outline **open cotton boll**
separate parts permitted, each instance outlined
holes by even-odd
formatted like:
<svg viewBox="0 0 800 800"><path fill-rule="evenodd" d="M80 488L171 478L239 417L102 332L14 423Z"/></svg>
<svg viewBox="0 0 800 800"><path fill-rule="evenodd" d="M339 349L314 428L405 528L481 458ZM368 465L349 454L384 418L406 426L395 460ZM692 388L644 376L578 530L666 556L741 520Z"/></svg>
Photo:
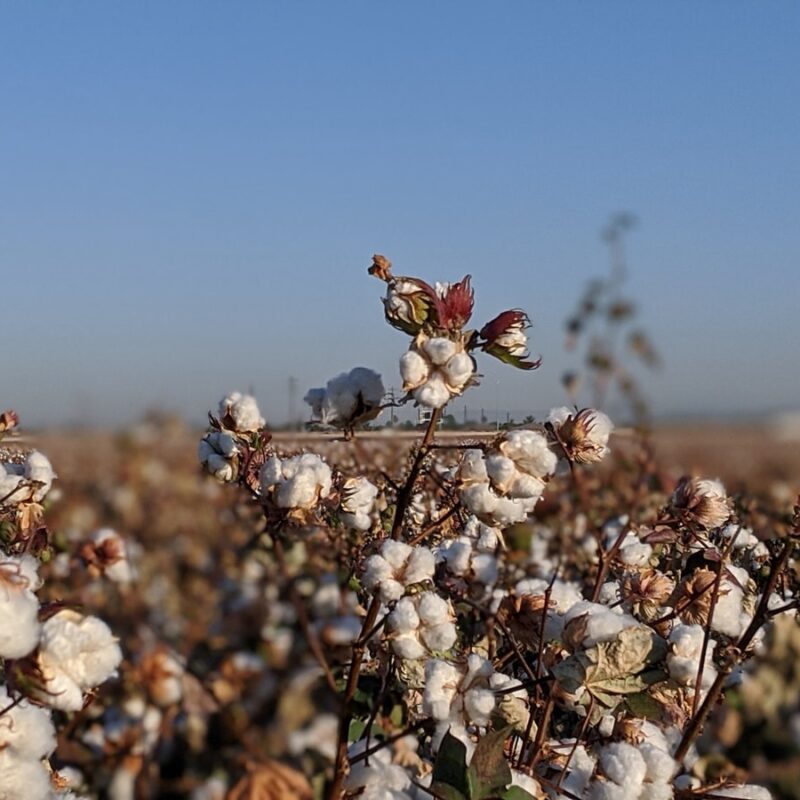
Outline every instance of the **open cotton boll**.
<svg viewBox="0 0 800 800"><path fill-rule="evenodd" d="M465 451L460 463L457 474L458 478L463 484L478 483L488 483L489 479L487 464L482 451L478 449L470 449Z"/></svg>
<svg viewBox="0 0 800 800"><path fill-rule="evenodd" d="M50 490L52 486L53 480L57 477L48 458L41 453L34 450L26 457L24 475L29 480L43 484L33 491L32 499L37 502L41 502Z"/></svg>
<svg viewBox="0 0 800 800"><path fill-rule="evenodd" d="M667 666L670 676L678 682L684 685L693 687L696 683L704 637L704 630L702 626L694 624L690 625L681 624L675 626L669 636L671 651L667 656ZM712 658L716 642L709 638L702 680L702 688L709 688L716 676L716 670L713 665Z"/></svg>
<svg viewBox="0 0 800 800"><path fill-rule="evenodd" d="M540 479L553 474L557 465L557 456L550 449L546 437L539 432L528 430L516 430L508 432L499 446L502 453L514 461L518 469Z"/></svg>
<svg viewBox="0 0 800 800"><path fill-rule="evenodd" d="M669 782L678 770L679 765L666 750L644 741L638 748L646 764L646 779L655 783L664 783Z"/></svg>
<svg viewBox="0 0 800 800"><path fill-rule="evenodd" d="M219 418L223 425L232 425L234 430L238 432L253 432L263 428L265 421L261 414L256 401L253 396L237 392L233 392L222 399L219 404Z"/></svg>
<svg viewBox="0 0 800 800"><path fill-rule="evenodd" d="M47 757L56 749L56 736L50 713L41 707L31 704L26 700L22 700L12 707L12 700L4 686L0 686L0 710L8 709L0 718L0 752L11 749L18 757L36 760ZM0 798L2 795L2 784L0 784Z"/></svg>
<svg viewBox="0 0 800 800"><path fill-rule="evenodd" d="M52 707L67 711L77 711L83 706L83 692L98 686L114 674L122 659L120 648L107 625L97 617L83 616L72 610L65 609L50 617L43 625L38 661L45 684L44 691L37 693L38 700Z"/></svg>
<svg viewBox="0 0 800 800"><path fill-rule="evenodd" d="M438 366L442 366L446 364L455 356L457 348L456 344L452 340L441 337L436 337L427 340L422 346L424 351L434 365Z"/></svg>
<svg viewBox="0 0 800 800"><path fill-rule="evenodd" d="M430 366L428 361L424 357L414 350L409 350L400 358L400 371L404 388L407 392L420 386L428 379L430 372Z"/></svg>
<svg viewBox="0 0 800 800"><path fill-rule="evenodd" d="M586 615L586 627L582 645L586 647L591 647L601 642L612 641L622 630L641 624L633 617L625 613L621 614L617 613L606 606L588 601L581 601L572 606L565 616L565 624L580 616Z"/></svg>
<svg viewBox="0 0 800 800"><path fill-rule="evenodd" d="M619 556L621 561L625 564L631 566L644 566L649 560L653 551L652 546L645 542L641 541L635 533L628 533L619 550Z"/></svg>
<svg viewBox="0 0 800 800"><path fill-rule="evenodd" d="M474 362L468 354L463 352L455 354L442 369L447 384L454 389L458 391L467 383L472 376L475 370Z"/></svg>
<svg viewBox="0 0 800 800"><path fill-rule="evenodd" d="M481 688L472 688L465 692L464 697L464 709L466 717L471 723L482 727L488 725L491 715L495 708L496 704L496 700L494 692L489 689Z"/></svg>
<svg viewBox="0 0 800 800"><path fill-rule="evenodd" d="M400 598L405 592L406 586L432 579L435 569L435 558L433 552L423 547L412 547L394 540L386 540L381 547L379 554L370 556L365 560L362 582L366 589L377 593L383 602L387 603Z"/></svg>
<svg viewBox="0 0 800 800"><path fill-rule="evenodd" d="M425 685L422 704L424 714L436 720L449 720L451 716L451 707L455 698L456 692L462 678L462 672L454 665L439 659L431 659L425 665Z"/></svg>
<svg viewBox="0 0 800 800"><path fill-rule="evenodd" d="M630 787L631 789L641 787L645 779L647 771L647 766L644 758L637 748L625 742L616 742L604 746L599 755L599 764L604 774L617 785Z"/></svg>
<svg viewBox="0 0 800 800"><path fill-rule="evenodd" d="M765 787L753 784L739 784L741 785L730 786L723 788L714 790L714 794L718 796L737 798L740 800L772 800L772 795L769 790Z"/></svg>
<svg viewBox="0 0 800 800"><path fill-rule="evenodd" d="M52 788L48 771L42 761L30 759L18 756L12 749L0 750L0 799L5 800L52 800Z"/></svg>
<svg viewBox="0 0 800 800"><path fill-rule="evenodd" d="M445 563L449 572L455 575L464 575L469 569L472 558L473 548L471 540L465 537L454 540L447 540L438 547L435 554L437 561Z"/></svg>
<svg viewBox="0 0 800 800"><path fill-rule="evenodd" d="M413 391L413 395L415 400L422 405L434 409L443 407L450 399L451 395L443 378L439 373L435 373L421 386Z"/></svg>
<svg viewBox="0 0 800 800"><path fill-rule="evenodd" d="M24 657L33 651L39 642L41 631L41 626L38 620L39 602L34 592L42 584L37 573L38 562L28 554L21 557L5 556L0 561L0 658L16 659Z"/></svg>
<svg viewBox="0 0 800 800"><path fill-rule="evenodd" d="M321 387L318 387L309 389L303 399L303 402L310 406L312 416L316 418L321 418L322 412L322 408L325 397L325 388Z"/></svg>
<svg viewBox="0 0 800 800"><path fill-rule="evenodd" d="M346 525L357 530L366 531L372 526L372 514L378 492L377 487L364 477L347 478L343 485L341 495L341 508L342 512L340 519Z"/></svg>
<svg viewBox="0 0 800 800"><path fill-rule="evenodd" d="M487 473L494 488L503 493L507 492L518 474L514 461L500 454L489 454L485 460Z"/></svg>
<svg viewBox="0 0 800 800"><path fill-rule="evenodd" d="M508 491L510 497L516 499L534 498L538 499L545 490L545 485L543 481L533 476L523 473L517 473Z"/></svg>

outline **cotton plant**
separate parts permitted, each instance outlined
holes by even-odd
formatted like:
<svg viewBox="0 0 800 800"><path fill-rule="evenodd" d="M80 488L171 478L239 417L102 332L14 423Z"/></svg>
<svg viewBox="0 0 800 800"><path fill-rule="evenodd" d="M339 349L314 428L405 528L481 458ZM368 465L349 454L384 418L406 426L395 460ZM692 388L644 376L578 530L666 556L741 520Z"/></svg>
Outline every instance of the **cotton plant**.
<svg viewBox="0 0 800 800"><path fill-rule="evenodd" d="M306 396L316 420L347 432L318 453L285 450L262 428L260 414L230 394L200 445L200 461L212 476L239 487L264 518L250 544L260 561L237 596L241 611L260 615L259 642L279 669L290 669L295 660L325 698L318 726L308 720L291 746L294 757L315 759L328 797L409 798L431 793L463 800L558 798L586 800L667 800L681 786L706 790L714 784L704 768L702 729L757 649L774 617L796 612L795 540L800 536L800 514L770 543L718 480L692 476L677 481L658 472L648 457L617 459L613 422L598 408L556 407L543 420L476 440L435 441L437 420L445 405L477 383L480 351L526 371L539 365L528 354L529 317L519 309L508 310L478 329L469 329L475 297L469 276L452 285L393 275L388 259L376 255L370 272L385 283L384 318L409 338L399 366L406 399L434 411L422 439L402 458L379 446L370 465L354 430L382 404L383 384L370 370L346 372ZM728 791L730 771L714 787ZM398 748L407 737L414 747Z"/></svg>

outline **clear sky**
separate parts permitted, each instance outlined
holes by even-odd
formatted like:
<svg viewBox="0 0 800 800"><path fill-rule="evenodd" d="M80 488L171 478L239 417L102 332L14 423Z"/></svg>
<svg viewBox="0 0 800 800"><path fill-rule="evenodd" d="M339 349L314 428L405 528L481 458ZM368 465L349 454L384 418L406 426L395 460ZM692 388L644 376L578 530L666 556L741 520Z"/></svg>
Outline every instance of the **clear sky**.
<svg viewBox="0 0 800 800"><path fill-rule="evenodd" d="M301 391L355 365L372 366L394 384L405 337L382 323L379 283L365 274L373 252L387 253L399 273L452 281L470 271L477 290L478 323L509 306L523 306L533 317L532 350L545 358L541 370L526 375L483 361L485 384L470 396L469 405L538 410L563 400L558 377L571 360L563 353L563 322L587 278L605 269L606 255L598 233L611 211L630 209L643 221L630 238L631 292L666 364L662 373L645 384L658 412L744 412L800 405L800 5L794 2L235 2L0 2L0 261L3 337L0 353L0 406L15 406L30 423L128 420L156 404L199 418L227 389L253 387L268 417L286 417L287 376L296 375Z"/></svg>

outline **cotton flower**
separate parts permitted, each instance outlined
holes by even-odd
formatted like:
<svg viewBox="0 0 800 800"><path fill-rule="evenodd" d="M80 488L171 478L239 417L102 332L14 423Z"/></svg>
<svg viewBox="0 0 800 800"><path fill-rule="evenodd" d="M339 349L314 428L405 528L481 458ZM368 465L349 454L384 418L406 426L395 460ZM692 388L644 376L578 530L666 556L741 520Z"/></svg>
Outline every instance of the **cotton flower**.
<svg viewBox="0 0 800 800"><path fill-rule="evenodd" d="M38 660L45 686L36 694L39 700L53 708L68 711L79 711L83 705L83 693L100 685L115 673L122 659L120 648L107 625L96 617L82 615L66 608L51 617L43 624Z"/></svg>
<svg viewBox="0 0 800 800"><path fill-rule="evenodd" d="M317 454L303 454L284 459L274 455L265 462L260 471L260 480L262 492L270 495L278 508L312 510L321 500L329 495L332 487L332 474L330 468Z"/></svg>
<svg viewBox="0 0 800 800"><path fill-rule="evenodd" d="M26 555L20 557L0 555L0 658L21 658L33 651L39 642L41 627L38 620L39 602L34 592L42 585L37 573L38 563L32 556Z"/></svg>
<svg viewBox="0 0 800 800"><path fill-rule="evenodd" d="M304 399L311 407L313 415L323 424L334 425L347 429L359 423L375 418L380 412L385 390L380 375L373 370L362 367L357 367L346 373L342 373L329 381L325 389L317 388L309 390Z"/></svg>
<svg viewBox="0 0 800 800"><path fill-rule="evenodd" d="M222 426L238 433L246 433L258 431L265 426L265 420L261 415L256 401L254 397L237 392L233 392L222 399L219 404L219 418Z"/></svg>
<svg viewBox="0 0 800 800"><path fill-rule="evenodd" d="M345 525L356 530L365 531L372 526L372 516L378 491L377 487L364 477L346 478L342 487L340 507L342 512L340 518Z"/></svg>
<svg viewBox="0 0 800 800"><path fill-rule="evenodd" d="M410 350L404 354L400 361L400 367L404 391L411 393L417 402L429 408L441 408L453 397L461 394L473 381L475 363L466 351L461 341L443 337L429 337L421 332L412 343Z"/></svg>
<svg viewBox="0 0 800 800"><path fill-rule="evenodd" d="M362 581L366 589L378 594L382 601L387 603L402 597L407 586L433 579L435 568L435 556L429 549L420 546L412 547L404 543L389 539L384 542L378 554L370 556L365 560Z"/></svg>
<svg viewBox="0 0 800 800"><path fill-rule="evenodd" d="M570 460L579 463L597 463L609 452L607 445L609 437L613 429L613 424L607 415L597 409L585 408L576 412L566 407L553 408L548 415L548 420Z"/></svg>

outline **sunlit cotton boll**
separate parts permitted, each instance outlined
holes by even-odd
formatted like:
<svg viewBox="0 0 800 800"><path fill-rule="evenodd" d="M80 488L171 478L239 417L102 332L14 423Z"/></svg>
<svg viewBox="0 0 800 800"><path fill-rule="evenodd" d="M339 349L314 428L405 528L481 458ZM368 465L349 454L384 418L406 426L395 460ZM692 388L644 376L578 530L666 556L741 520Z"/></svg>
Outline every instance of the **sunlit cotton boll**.
<svg viewBox="0 0 800 800"><path fill-rule="evenodd" d="M0 752L8 750L18 757L35 760L49 756L56 748L56 736L50 713L41 707L31 704L26 700L22 700L14 705L5 687L0 686L0 711L7 709L0 719Z"/></svg>
<svg viewBox="0 0 800 800"><path fill-rule="evenodd" d="M201 439L198 446L198 457L203 467L220 482L229 482L235 479L236 471L233 462L234 457L238 454L239 450L234 436L224 431L212 431Z"/></svg>
<svg viewBox="0 0 800 800"><path fill-rule="evenodd" d="M264 427L265 421L260 412L254 396L233 392L222 399L219 404L219 418L223 425L231 425L233 430L244 433L256 431Z"/></svg>
<svg viewBox="0 0 800 800"><path fill-rule="evenodd" d="M313 415L324 424L348 427L358 421L374 418L378 413L382 403L385 391L381 376L373 370L363 367L356 367L329 380L324 390L317 388L309 390L304 399L311 407Z"/></svg>
<svg viewBox="0 0 800 800"><path fill-rule="evenodd" d="M418 403L429 408L441 408L454 396L460 395L472 380L475 368L472 358L464 351L463 344L444 337L429 338L421 333L413 342L410 350L400 358L400 367L404 391L410 392Z"/></svg>
<svg viewBox="0 0 800 800"><path fill-rule="evenodd" d="M372 525L372 516L378 491L377 487L364 477L347 478L343 485L341 493L341 511L340 520L347 526L356 530L367 531Z"/></svg>
<svg viewBox="0 0 800 800"><path fill-rule="evenodd" d="M435 558L433 552L424 547L412 547L404 543L388 539L382 545L379 553L365 559L362 580L363 585L370 591L377 593L381 600L387 603L401 598L408 586L432 579L435 569Z"/></svg>
<svg viewBox="0 0 800 800"><path fill-rule="evenodd" d="M0 799L5 800L52 800L52 790L49 773L42 761L24 758L14 753L13 749L0 750Z"/></svg>
<svg viewBox="0 0 800 800"><path fill-rule="evenodd" d="M120 648L107 625L96 617L82 615L66 608L51 617L43 625L38 660L44 683L44 690L37 693L37 699L50 707L66 711L76 711L82 709L84 692L100 685L114 674L122 659Z"/></svg>
<svg viewBox="0 0 800 800"><path fill-rule="evenodd" d="M308 453L284 459L273 456L263 465L260 474L262 492L272 492L275 503L279 508L309 510L315 507L321 499L329 495L332 487L332 474L330 468L318 455Z"/></svg>
<svg viewBox="0 0 800 800"><path fill-rule="evenodd" d="M25 464L25 477L29 480L42 484L33 491L32 499L37 502L41 502L50 490L56 475L48 458L41 453L34 450L27 456Z"/></svg>
<svg viewBox="0 0 800 800"><path fill-rule="evenodd" d="M0 556L0 658L16 659L28 655L38 644L42 627L38 621L39 603L34 591L42 585L37 573L38 563L32 556Z"/></svg>

